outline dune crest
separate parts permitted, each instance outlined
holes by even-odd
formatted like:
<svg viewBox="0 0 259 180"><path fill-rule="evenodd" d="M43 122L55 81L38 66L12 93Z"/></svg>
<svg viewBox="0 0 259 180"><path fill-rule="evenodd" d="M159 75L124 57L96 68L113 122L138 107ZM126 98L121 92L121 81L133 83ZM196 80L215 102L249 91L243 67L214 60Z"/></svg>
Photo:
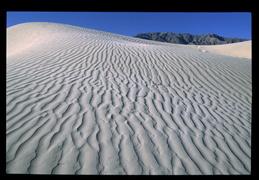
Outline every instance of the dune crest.
<svg viewBox="0 0 259 180"><path fill-rule="evenodd" d="M156 42L73 26L53 23L25 23L7 29L7 45L6 114L6 173L54 174L157 174L177 175L192 174L249 174L251 170L251 60L207 53L177 45Z"/></svg>

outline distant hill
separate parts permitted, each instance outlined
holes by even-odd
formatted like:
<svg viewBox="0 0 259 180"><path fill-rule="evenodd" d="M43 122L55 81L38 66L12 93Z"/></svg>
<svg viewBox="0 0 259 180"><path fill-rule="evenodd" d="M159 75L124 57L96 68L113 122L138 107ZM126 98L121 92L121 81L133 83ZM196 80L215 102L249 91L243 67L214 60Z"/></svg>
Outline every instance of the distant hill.
<svg viewBox="0 0 259 180"><path fill-rule="evenodd" d="M172 43L177 44L186 44L205 45L213 45L224 44L240 42L247 41L248 39L231 38L227 38L219 36L215 34L191 35L193 34L185 33L181 33L161 32L152 32L150 33L141 33L134 36L133 37L144 39L157 41L164 42Z"/></svg>

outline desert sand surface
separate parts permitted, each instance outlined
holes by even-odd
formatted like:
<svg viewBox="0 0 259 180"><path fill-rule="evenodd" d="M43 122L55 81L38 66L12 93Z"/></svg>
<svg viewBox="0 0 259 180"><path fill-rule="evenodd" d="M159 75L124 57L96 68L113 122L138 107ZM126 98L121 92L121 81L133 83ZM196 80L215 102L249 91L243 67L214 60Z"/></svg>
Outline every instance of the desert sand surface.
<svg viewBox="0 0 259 180"><path fill-rule="evenodd" d="M108 174L115 175L119 174L138 175L142 174L163 175L177 175L250 174L251 168L251 103L252 99L251 70L251 59L226 56L184 47L177 45L145 40L84 28L61 24L36 22L20 24L7 29L6 112L6 172L13 174L19 173L38 174Z"/></svg>
<svg viewBox="0 0 259 180"><path fill-rule="evenodd" d="M252 59L252 41L250 40L248 41L247 41L235 43L220 45L185 45L185 47L195 49L197 49L203 52L209 52L223 55L236 57Z"/></svg>

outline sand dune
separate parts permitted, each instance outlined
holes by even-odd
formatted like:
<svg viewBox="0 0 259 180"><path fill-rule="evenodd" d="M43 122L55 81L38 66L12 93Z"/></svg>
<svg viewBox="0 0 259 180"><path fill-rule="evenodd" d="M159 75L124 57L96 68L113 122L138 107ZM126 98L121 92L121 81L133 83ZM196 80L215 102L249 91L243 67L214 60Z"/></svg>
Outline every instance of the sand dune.
<svg viewBox="0 0 259 180"><path fill-rule="evenodd" d="M195 49L197 49L203 52L209 52L224 55L236 57L252 59L252 42L251 40L249 41L241 42L229 44L221 45L189 45L184 47Z"/></svg>
<svg viewBox="0 0 259 180"><path fill-rule="evenodd" d="M249 174L251 169L251 59L237 58L209 53L176 45L145 40L61 24L49 23L26 23L7 28L7 37L6 122L6 173L56 174L171 174L175 175L192 174Z"/></svg>

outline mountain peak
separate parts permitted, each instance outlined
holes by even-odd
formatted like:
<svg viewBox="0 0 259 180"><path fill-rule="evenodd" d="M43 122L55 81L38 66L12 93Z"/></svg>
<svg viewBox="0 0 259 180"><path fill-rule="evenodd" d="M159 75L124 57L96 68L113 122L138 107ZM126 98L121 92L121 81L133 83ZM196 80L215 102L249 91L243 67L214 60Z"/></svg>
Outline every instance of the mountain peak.
<svg viewBox="0 0 259 180"><path fill-rule="evenodd" d="M194 35L187 33L182 33L162 32L152 32L150 33L141 33L134 36L134 37L139 38L150 40L158 41L162 42L166 42L176 44L186 44L205 45L211 45L224 44L240 42L247 41L247 39L232 38L228 38L222 37L216 34L211 33L200 35Z"/></svg>

